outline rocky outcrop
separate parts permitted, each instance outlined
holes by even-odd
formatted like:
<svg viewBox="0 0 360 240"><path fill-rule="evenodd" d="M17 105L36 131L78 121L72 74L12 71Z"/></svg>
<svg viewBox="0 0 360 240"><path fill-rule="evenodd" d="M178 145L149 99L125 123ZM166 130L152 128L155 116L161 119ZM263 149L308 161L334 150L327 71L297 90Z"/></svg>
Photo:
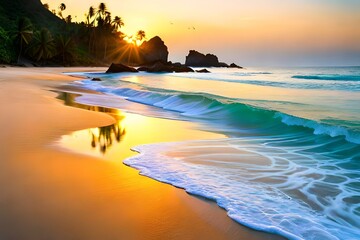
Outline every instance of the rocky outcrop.
<svg viewBox="0 0 360 240"><path fill-rule="evenodd" d="M186 60L185 64L186 66L201 67L218 67L237 68L243 68L233 63L229 65L223 62L219 62L218 58L216 55L212 54L203 54L194 50L190 50L188 56L186 56Z"/></svg>
<svg viewBox="0 0 360 240"><path fill-rule="evenodd" d="M112 63L108 70L107 69L106 73L113 73L130 72L138 72L138 70L136 70L136 69L122 64L118 64Z"/></svg>
<svg viewBox="0 0 360 240"><path fill-rule="evenodd" d="M237 68L241 69L244 67L239 66L234 63L231 63L229 66L229 68Z"/></svg>
<svg viewBox="0 0 360 240"><path fill-rule="evenodd" d="M186 58L185 66L202 67L216 67L220 64L219 63L217 56L210 54L205 55L194 50L190 50L188 55Z"/></svg>
<svg viewBox="0 0 360 240"><path fill-rule="evenodd" d="M167 46L164 43L160 37L156 36L147 41L144 41L140 47L139 48L142 59L143 64L159 61L166 62L168 61L168 54L169 54Z"/></svg>
<svg viewBox="0 0 360 240"><path fill-rule="evenodd" d="M169 72L167 73L178 72L176 73L183 72L194 72L194 70L187 66L176 64L178 63L172 64L171 62L167 62L157 61L156 62L142 66L138 68L138 71L144 71L154 73Z"/></svg>
<svg viewBox="0 0 360 240"><path fill-rule="evenodd" d="M211 72L206 69L202 69L200 70L196 70L196 72L201 73L209 73Z"/></svg>

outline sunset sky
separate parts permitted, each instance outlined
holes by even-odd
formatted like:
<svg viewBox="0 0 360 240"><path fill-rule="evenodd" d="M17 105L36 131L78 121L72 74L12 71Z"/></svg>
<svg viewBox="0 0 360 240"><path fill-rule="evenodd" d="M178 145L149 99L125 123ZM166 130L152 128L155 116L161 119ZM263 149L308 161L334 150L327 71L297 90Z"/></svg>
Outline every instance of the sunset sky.
<svg viewBox="0 0 360 240"><path fill-rule="evenodd" d="M149 1L141 0L103 0L107 5L113 17L117 15L122 17L125 23L124 32L129 35L135 34L137 30L144 30L149 38L158 35L164 40L170 51L170 60L184 62L189 49L194 49L206 53L214 53L222 60L226 62L233 62L246 66L271 66L356 65L360 65L360 0L254 0L250 1L240 0L206 0L184 0L180 1L158 0ZM97 7L102 0L42 0L43 3L48 3L51 9L55 9L62 1L67 7L63 15L72 15L74 21L82 21L90 5Z"/></svg>

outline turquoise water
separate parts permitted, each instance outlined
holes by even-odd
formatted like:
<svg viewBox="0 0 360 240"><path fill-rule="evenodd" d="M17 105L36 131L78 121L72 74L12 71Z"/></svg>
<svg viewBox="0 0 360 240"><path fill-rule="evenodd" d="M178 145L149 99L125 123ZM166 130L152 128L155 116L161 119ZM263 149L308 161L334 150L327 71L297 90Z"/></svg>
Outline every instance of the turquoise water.
<svg viewBox="0 0 360 240"><path fill-rule="evenodd" d="M147 115L198 122L203 129L225 134L228 138L216 140L157 144L135 147L141 154L125 161L128 165L140 169L144 175L184 188L189 192L212 199L227 210L230 217L247 226L260 230L277 233L292 239L360 239L360 67L338 68L276 68L236 70L212 68L210 74L191 73L173 74L116 74L90 73L80 74L90 77L100 77L105 81L95 82L88 80L80 81L84 87L106 93L107 98L78 98L80 102L119 108ZM117 105L118 97L149 106L146 110Z"/></svg>

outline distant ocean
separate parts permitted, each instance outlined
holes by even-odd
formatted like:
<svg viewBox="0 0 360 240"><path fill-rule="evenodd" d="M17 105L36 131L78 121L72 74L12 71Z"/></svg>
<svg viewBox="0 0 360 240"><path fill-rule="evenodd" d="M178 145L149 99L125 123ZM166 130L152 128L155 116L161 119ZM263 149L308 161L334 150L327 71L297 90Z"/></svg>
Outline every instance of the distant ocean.
<svg viewBox="0 0 360 240"><path fill-rule="evenodd" d="M143 175L186 189L187 192L211 199L227 210L229 216L244 225L255 229L279 234L291 239L360 239L360 67L330 67L328 68L266 68L232 69L210 68L211 73L185 73L163 74L134 73L128 74L78 73L90 77L101 77L102 83L89 80L78 81L83 87L104 93L108 96L106 101L91 97L78 97L77 102L88 104L119 108L128 111L158 117L197 122L201 129L224 134L227 138L215 140L192 141L175 143L161 143L135 147L140 154L124 161L126 164L141 170ZM120 97L143 107L128 107L115 100Z"/></svg>

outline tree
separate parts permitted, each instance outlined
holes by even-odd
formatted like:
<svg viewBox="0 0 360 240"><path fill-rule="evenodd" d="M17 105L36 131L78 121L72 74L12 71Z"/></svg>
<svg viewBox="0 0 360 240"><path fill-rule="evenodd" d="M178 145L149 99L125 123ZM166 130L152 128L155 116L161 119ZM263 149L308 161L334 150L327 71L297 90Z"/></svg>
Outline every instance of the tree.
<svg viewBox="0 0 360 240"><path fill-rule="evenodd" d="M69 15L65 18L66 23L70 24L72 21L72 17L73 16Z"/></svg>
<svg viewBox="0 0 360 240"><path fill-rule="evenodd" d="M18 64L19 63L21 55L22 55L24 45L28 45L33 35L33 28L31 23L29 19L24 17L23 17L18 20L17 28L14 33L14 37L19 46L19 52L17 60Z"/></svg>
<svg viewBox="0 0 360 240"><path fill-rule="evenodd" d="M145 31L141 30L139 30L136 35L136 40L141 41L146 38L146 36Z"/></svg>
<svg viewBox="0 0 360 240"><path fill-rule="evenodd" d="M64 11L66 9L66 5L63 3L62 2L59 6L60 11Z"/></svg>
<svg viewBox="0 0 360 240"><path fill-rule="evenodd" d="M52 58L55 54L55 43L53 38L49 30L45 28L44 28L39 31L35 32L35 33L31 42L29 46L29 53L36 61L45 60Z"/></svg>
<svg viewBox="0 0 360 240"><path fill-rule="evenodd" d="M121 28L123 25L124 27L124 23L121 17L115 16L114 20L112 22L114 29L117 30Z"/></svg>
<svg viewBox="0 0 360 240"><path fill-rule="evenodd" d="M105 19L106 11L107 11L107 7L105 3L100 3L98 7L98 11L97 12L98 18L101 18L103 20Z"/></svg>
<svg viewBox="0 0 360 240"><path fill-rule="evenodd" d="M11 40L6 31L1 27L0 28L0 63L10 63L13 57L11 46Z"/></svg>
<svg viewBox="0 0 360 240"><path fill-rule="evenodd" d="M64 66L72 62L74 58L75 46L75 44L72 38L67 36L59 35L56 40L56 47L57 55L61 57L62 61Z"/></svg>
<svg viewBox="0 0 360 240"><path fill-rule="evenodd" d="M44 8L47 8L45 9L49 10L49 5L50 4L47 3L43 4Z"/></svg>
<svg viewBox="0 0 360 240"><path fill-rule="evenodd" d="M94 23L94 20L91 19L95 16L95 9L91 6L89 9L87 14L86 15L87 21L87 25L88 27L92 27Z"/></svg>
<svg viewBox="0 0 360 240"><path fill-rule="evenodd" d="M66 5L63 3L61 3L58 8L59 8L58 16L59 15L64 21L64 18L62 12L66 9Z"/></svg>

